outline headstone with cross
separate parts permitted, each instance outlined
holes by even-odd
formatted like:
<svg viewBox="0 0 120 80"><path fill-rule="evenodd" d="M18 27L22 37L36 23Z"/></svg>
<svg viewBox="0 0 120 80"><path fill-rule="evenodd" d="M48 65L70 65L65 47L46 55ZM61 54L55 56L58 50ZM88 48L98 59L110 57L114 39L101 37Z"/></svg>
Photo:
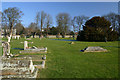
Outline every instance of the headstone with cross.
<svg viewBox="0 0 120 80"><path fill-rule="evenodd" d="M28 48L28 43L34 43L32 42L24 41L24 50L28 49L29 47ZM22 41L21 43L23 43Z"/></svg>

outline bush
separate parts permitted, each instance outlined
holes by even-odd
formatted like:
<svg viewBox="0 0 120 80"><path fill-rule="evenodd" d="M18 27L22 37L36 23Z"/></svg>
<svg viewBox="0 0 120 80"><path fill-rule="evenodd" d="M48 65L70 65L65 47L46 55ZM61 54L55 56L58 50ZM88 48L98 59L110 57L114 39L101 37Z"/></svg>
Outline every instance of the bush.
<svg viewBox="0 0 120 80"><path fill-rule="evenodd" d="M112 24L103 17L93 17L92 19L88 20L85 24L85 26L83 26L83 31L79 32L79 36L78 34L77 39L79 42L80 40L83 41L105 41L106 38L108 41L113 41L118 40L118 33L116 31L112 30L111 26L110 28L111 25Z"/></svg>

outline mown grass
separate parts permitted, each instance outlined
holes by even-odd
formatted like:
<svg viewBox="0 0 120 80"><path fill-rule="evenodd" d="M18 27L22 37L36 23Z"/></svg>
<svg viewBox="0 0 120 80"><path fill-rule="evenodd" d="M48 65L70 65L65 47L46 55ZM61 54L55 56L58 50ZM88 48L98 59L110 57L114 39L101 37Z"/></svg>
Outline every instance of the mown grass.
<svg viewBox="0 0 120 80"><path fill-rule="evenodd" d="M34 37L31 41L30 39L29 42L34 42L33 44L29 44L29 46L44 47L48 47L48 51L46 64L46 68L44 69L39 69L39 72L38 77L41 78L117 78L118 76L118 50L120 47L118 44L118 41L112 42L106 42L108 43L102 42L87 42L75 41L75 44L68 44L72 41L63 41L47 39L43 39L41 40L38 38L34 39ZM22 42L26 39L21 39L19 40L13 40L10 42L11 46L11 53L15 54L19 54L20 49L12 49L14 48L18 48L23 49L24 46L23 43L19 43ZM108 52L97 52L87 53L81 52L79 51L83 49L88 46L100 46L108 50ZM35 54L33 55L38 55L39 57L39 54ZM31 54L26 54L29 55Z"/></svg>

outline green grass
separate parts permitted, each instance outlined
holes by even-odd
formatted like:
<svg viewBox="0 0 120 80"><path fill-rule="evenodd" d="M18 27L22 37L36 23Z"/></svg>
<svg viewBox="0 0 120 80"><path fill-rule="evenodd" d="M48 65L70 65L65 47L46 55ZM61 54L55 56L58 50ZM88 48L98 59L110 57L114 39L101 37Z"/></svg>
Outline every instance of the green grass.
<svg viewBox="0 0 120 80"><path fill-rule="evenodd" d="M117 78L118 76L118 50L120 47L119 45L118 47L118 41L112 42L106 42L108 43L102 42L84 42L76 41L75 44L68 44L72 41L63 41L55 40L43 39L41 40L37 38L29 41L30 42L34 42L33 44L29 44L29 46L46 47L48 47L48 51L46 64L46 68L44 69L39 69L39 72L38 77L41 78ZM81 50L88 46L101 46L104 48L108 50L108 52L84 53L79 51ZM26 39L21 39L19 40L12 40L10 44L11 44L11 52L11 53L16 54L14 53L18 54L20 50L18 50L12 49L13 48L23 48L24 45L21 43L19 42L22 42ZM33 55L38 55L39 57L39 54L35 54ZM31 55L29 54L28 54L26 55Z"/></svg>

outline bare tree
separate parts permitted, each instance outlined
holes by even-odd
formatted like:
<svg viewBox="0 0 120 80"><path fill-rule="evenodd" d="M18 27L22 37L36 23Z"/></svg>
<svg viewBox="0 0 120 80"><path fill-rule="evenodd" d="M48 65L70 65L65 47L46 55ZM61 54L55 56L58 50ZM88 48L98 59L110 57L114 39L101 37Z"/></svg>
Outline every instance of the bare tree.
<svg viewBox="0 0 120 80"><path fill-rule="evenodd" d="M20 35L23 34L24 28L24 27L21 23L17 23L14 27L16 29L17 33L15 33Z"/></svg>
<svg viewBox="0 0 120 80"><path fill-rule="evenodd" d="M31 32L32 36L33 34L33 39L35 34L36 36L36 34L39 30L37 26L37 24L32 22L28 27Z"/></svg>
<svg viewBox="0 0 120 80"><path fill-rule="evenodd" d="M71 26L72 24L74 35L77 30L76 22L75 21L75 16L71 21Z"/></svg>
<svg viewBox="0 0 120 80"><path fill-rule="evenodd" d="M116 14L111 12L111 13L108 14L103 16L104 18L111 22L111 27L112 25L113 30L118 31L119 26L120 22L119 24L120 16L119 18L120 15Z"/></svg>
<svg viewBox="0 0 120 80"><path fill-rule="evenodd" d="M42 38L42 34L43 28L45 25L46 13L43 11L40 12L42 13L38 12L37 13L35 19L35 20L37 27L41 28L40 29L40 34Z"/></svg>
<svg viewBox="0 0 120 80"><path fill-rule="evenodd" d="M65 13L61 13L56 16L59 32L60 33L62 33L62 35L67 35L65 34L69 31L70 23L70 18L69 14Z"/></svg>
<svg viewBox="0 0 120 80"><path fill-rule="evenodd" d="M18 8L14 7L13 8L9 8L4 10L2 14L2 20L4 24L4 22L9 25L10 31L10 36L9 34L10 38L12 36L12 32L13 28L16 23L20 22L20 19L23 14L22 11L21 12Z"/></svg>
<svg viewBox="0 0 120 80"><path fill-rule="evenodd" d="M52 17L48 14L46 17L46 26L47 30L46 28L47 37L48 36L48 32L50 25L51 27L52 21Z"/></svg>
<svg viewBox="0 0 120 80"><path fill-rule="evenodd" d="M46 13L43 11L41 13L40 19L41 25L40 23L41 27L41 36L42 38L42 33L43 27L45 24Z"/></svg>
<svg viewBox="0 0 120 80"><path fill-rule="evenodd" d="M37 12L35 19L36 24L39 29L40 21L40 12Z"/></svg>
<svg viewBox="0 0 120 80"><path fill-rule="evenodd" d="M87 17L83 15L81 16L76 16L74 17L76 22L76 24L79 29L80 32L81 30L81 26L85 23L83 22L87 22L85 21L90 17Z"/></svg>

